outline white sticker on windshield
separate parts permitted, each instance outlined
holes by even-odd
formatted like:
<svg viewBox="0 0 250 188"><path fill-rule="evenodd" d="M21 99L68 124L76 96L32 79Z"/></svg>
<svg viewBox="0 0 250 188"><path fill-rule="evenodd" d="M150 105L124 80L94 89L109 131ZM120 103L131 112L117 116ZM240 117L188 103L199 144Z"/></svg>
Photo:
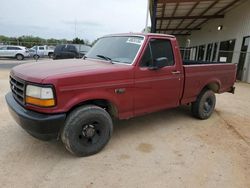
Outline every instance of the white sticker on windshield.
<svg viewBox="0 0 250 188"><path fill-rule="evenodd" d="M132 37L128 38L129 39L125 42L127 43L130 43L140 45L142 44L143 39L136 37Z"/></svg>

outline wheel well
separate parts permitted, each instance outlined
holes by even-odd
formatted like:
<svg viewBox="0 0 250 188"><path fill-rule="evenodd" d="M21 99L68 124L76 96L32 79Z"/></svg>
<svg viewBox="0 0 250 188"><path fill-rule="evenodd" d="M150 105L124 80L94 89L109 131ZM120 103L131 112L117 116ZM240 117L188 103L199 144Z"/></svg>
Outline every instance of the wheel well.
<svg viewBox="0 0 250 188"><path fill-rule="evenodd" d="M17 57L19 55L23 56L24 58L24 55L20 53L18 53L14 56Z"/></svg>
<svg viewBox="0 0 250 188"><path fill-rule="evenodd" d="M211 90L215 93L219 93L219 90L220 88L219 84L214 82L215 83L210 83L206 85L204 89L207 88L205 89L210 89Z"/></svg>
<svg viewBox="0 0 250 188"><path fill-rule="evenodd" d="M118 111L115 105L109 101L104 99L96 99L92 100L85 101L81 103L80 103L72 108L71 108L69 112L73 111L76 108L80 106L87 105L95 105L100 107L104 109L109 113L111 117L118 118Z"/></svg>

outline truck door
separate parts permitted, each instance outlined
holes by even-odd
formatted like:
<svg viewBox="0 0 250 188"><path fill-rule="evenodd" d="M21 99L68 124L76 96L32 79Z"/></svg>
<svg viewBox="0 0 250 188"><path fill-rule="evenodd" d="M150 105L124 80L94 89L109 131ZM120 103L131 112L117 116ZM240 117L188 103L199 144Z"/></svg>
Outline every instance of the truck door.
<svg viewBox="0 0 250 188"><path fill-rule="evenodd" d="M6 57L15 57L15 55L16 55L18 51L17 51L16 47L10 46L8 47L7 48L6 53Z"/></svg>
<svg viewBox="0 0 250 188"><path fill-rule="evenodd" d="M134 114L139 115L162 109L167 108L175 107L179 105L179 101L182 89L182 78L181 80L182 71L180 63L175 60L171 41L167 39L150 39L148 42L146 47L140 60L135 69L135 83L134 106Z"/></svg>
<svg viewBox="0 0 250 188"><path fill-rule="evenodd" d="M39 46L38 51L39 54L38 55L43 56L47 55L45 54L45 50L44 46Z"/></svg>

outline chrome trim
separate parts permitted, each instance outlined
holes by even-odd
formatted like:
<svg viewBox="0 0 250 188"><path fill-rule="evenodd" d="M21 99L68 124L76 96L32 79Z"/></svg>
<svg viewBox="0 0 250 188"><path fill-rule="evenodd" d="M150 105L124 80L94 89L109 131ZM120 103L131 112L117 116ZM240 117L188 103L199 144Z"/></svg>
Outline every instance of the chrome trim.
<svg viewBox="0 0 250 188"><path fill-rule="evenodd" d="M9 79L10 87L10 88L12 92L13 97L20 103L23 105L24 105L25 101L25 89L26 85L25 81L24 81L12 76L11 75Z"/></svg>

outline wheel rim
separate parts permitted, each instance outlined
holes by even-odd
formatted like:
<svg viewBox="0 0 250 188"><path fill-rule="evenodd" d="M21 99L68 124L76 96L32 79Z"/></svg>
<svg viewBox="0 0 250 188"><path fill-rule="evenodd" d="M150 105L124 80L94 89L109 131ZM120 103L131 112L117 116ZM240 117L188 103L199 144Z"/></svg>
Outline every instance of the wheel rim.
<svg viewBox="0 0 250 188"><path fill-rule="evenodd" d="M22 56L21 55L17 55L17 59L20 60L22 59Z"/></svg>
<svg viewBox="0 0 250 188"><path fill-rule="evenodd" d="M80 130L79 131L78 138L80 143L85 146L90 146L95 144L98 143L101 138L103 130L102 131L102 127L99 122L95 121L91 121L82 125Z"/></svg>
<svg viewBox="0 0 250 188"><path fill-rule="evenodd" d="M207 98L205 101L203 108L206 113L208 113L212 110L213 104L213 100L211 98Z"/></svg>

